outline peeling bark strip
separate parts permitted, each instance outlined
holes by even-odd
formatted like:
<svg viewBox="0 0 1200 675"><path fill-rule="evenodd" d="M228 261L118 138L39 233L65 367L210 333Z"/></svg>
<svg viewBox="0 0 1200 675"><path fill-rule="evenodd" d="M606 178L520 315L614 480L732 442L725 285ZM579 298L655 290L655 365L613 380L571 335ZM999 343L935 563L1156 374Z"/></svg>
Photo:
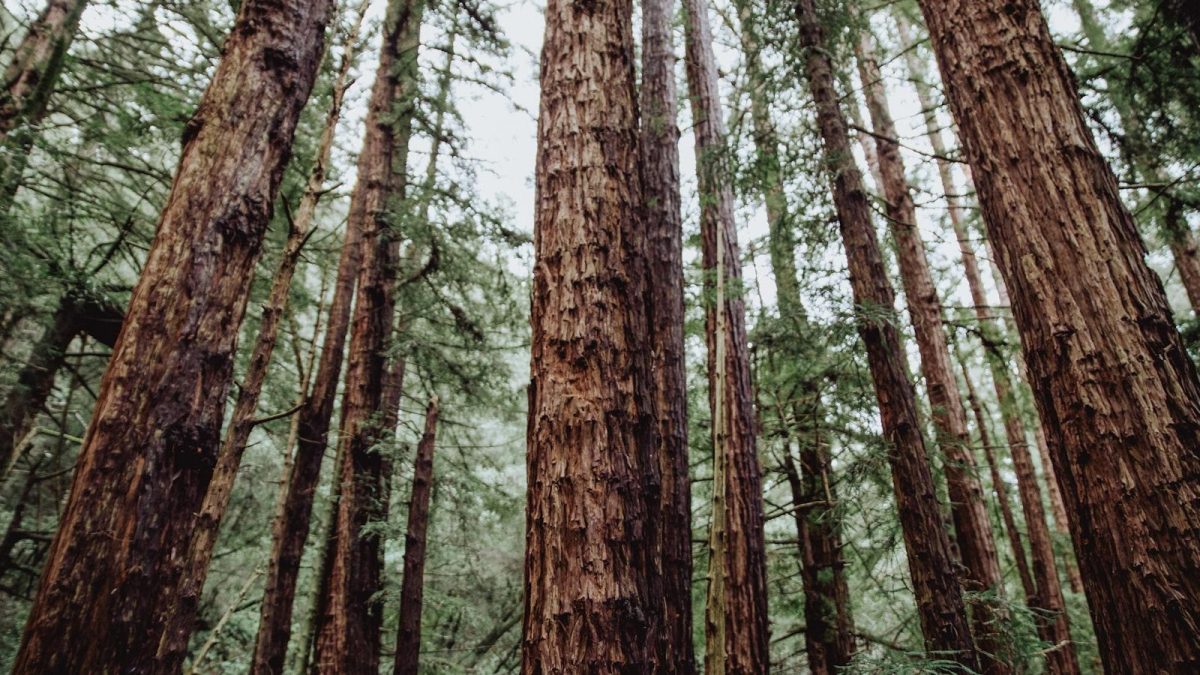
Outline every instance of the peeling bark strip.
<svg viewBox="0 0 1200 675"><path fill-rule="evenodd" d="M687 436L687 388L684 355L684 295L682 226L678 146L679 130L676 122L677 94L672 26L676 0L642 0L641 175L644 187L646 255L649 272L647 290L649 328L656 383L656 405L658 416L658 460L662 477L660 538L664 611L659 657L664 672L694 673L695 659L692 637L692 583L691 498Z"/></svg>
<svg viewBox="0 0 1200 675"><path fill-rule="evenodd" d="M663 612L658 576L659 458L655 456L655 409L649 393L654 382L644 354L650 350L643 297L645 278L637 115L634 86L631 3L626 0L549 1L542 57L535 228L535 262L532 299L532 375L529 393L527 538L524 575L526 587L521 670L527 675L567 672L658 672L656 627Z"/></svg>
<svg viewBox="0 0 1200 675"><path fill-rule="evenodd" d="M953 374L951 356L942 320L942 307L917 225L916 211L907 183L905 168L898 144L893 139L899 137L889 109L872 35L864 28L857 51L859 73L874 131L888 223L896 244L898 262L909 314L920 353L920 362L937 439L945 459L945 471L957 543L965 569L964 588L971 591L1003 595L1003 587L994 538L974 460L969 450L970 441L962 398ZM997 600L976 603L972 624L986 673L1008 673L1013 657L1003 639L1005 611Z"/></svg>
<svg viewBox="0 0 1200 675"><path fill-rule="evenodd" d="M989 234L1009 290L1035 396L1063 496L1071 512L1070 525L1106 671L1126 673L1193 672L1200 668L1200 443L1200 382L1175 328L1161 284L1143 260L1145 250L1133 222L1121 204L1115 178L1094 144L1065 63L1034 0L922 0L922 6L975 181Z"/></svg>
<svg viewBox="0 0 1200 675"><path fill-rule="evenodd" d="M392 340L400 233L397 229L407 185L407 161L417 93L417 55L425 2L421 0L390 0L360 160L353 212L361 218L363 260L358 277L358 299L354 309L340 431L341 442L334 519L326 549L327 562L321 579L315 625L313 670L317 673L371 673L378 672L382 614L376 594L382 587L382 539L379 533L364 533L367 526L387 518L388 463L376 445L391 432L384 420L393 419L394 395L401 388L402 362L389 363L388 350Z"/></svg>
<svg viewBox="0 0 1200 675"><path fill-rule="evenodd" d="M156 660L157 634L174 597L194 519L211 477L238 334L254 268L301 109L310 92L322 52L324 29L332 7L329 0L278 2L246 0L225 46L224 55L187 133L178 171L121 333L101 384L99 398L81 452L72 488L25 631L14 671L20 673L165 672Z"/></svg>
<svg viewBox="0 0 1200 675"><path fill-rule="evenodd" d="M865 346L879 404L908 561L927 650L978 671L978 663L947 535L942 526L934 485L916 411L915 392L909 379L897 329L891 322L863 316L858 329ZM855 303L860 311L894 311L894 293L889 282L871 220L869 206L861 176L850 151L848 131L834 87L833 72L813 0L798 0L796 7L801 43L805 50L805 67L814 100L826 158L832 177L833 196L846 253Z"/></svg>
<svg viewBox="0 0 1200 675"><path fill-rule="evenodd" d="M424 432L418 444L414 467L414 474L410 498L404 557L398 632L393 675L417 675L421 643L421 619L423 592L423 576L426 553L426 542L433 475L433 457L439 411L438 400L435 395L430 401L426 411Z"/></svg>

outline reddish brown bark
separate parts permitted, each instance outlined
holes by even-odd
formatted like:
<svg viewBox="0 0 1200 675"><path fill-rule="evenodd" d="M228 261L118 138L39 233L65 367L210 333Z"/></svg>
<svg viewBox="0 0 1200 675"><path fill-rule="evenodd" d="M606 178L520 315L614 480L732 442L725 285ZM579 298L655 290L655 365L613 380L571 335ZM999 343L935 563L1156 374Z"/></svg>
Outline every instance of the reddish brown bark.
<svg viewBox="0 0 1200 675"><path fill-rule="evenodd" d="M1183 286L1194 313L1200 314L1200 254L1196 240L1183 215L1180 205L1176 202L1171 204L1168 208L1165 223L1170 248Z"/></svg>
<svg viewBox="0 0 1200 675"><path fill-rule="evenodd" d="M871 317L880 310L894 311L894 294L884 267L881 251L871 222L870 209L861 176L850 152L848 129L838 103L830 60L813 0L796 1L800 43L805 50L805 66L816 109L826 160L832 175L833 195L849 267L854 299L860 313L859 332L867 350L868 360L875 386L892 471L897 504L926 648L971 668L979 669L948 537L942 527L937 498L917 415L914 388L909 380L898 333L893 322Z"/></svg>
<svg viewBox="0 0 1200 675"><path fill-rule="evenodd" d="M553 0L548 3L542 56L532 303L532 347L527 466L528 493L522 671L528 675L559 672L654 672L659 668L656 629L661 612L656 527L660 504L651 373L642 355L650 349L643 301L644 257L637 111L634 93L631 4L623 0L599 0L585 4Z"/></svg>
<svg viewBox="0 0 1200 675"><path fill-rule="evenodd" d="M678 146L679 132L676 121L677 97L673 35L674 0L642 0L642 60L640 141L648 282L648 322L655 376L658 445L657 450L662 482L660 539L664 609L659 660L664 672L692 673L696 669L692 635L692 580L691 503L687 434L687 387L684 354L684 296L682 227Z"/></svg>
<svg viewBox="0 0 1200 675"><path fill-rule="evenodd" d="M194 520L212 474L238 330L272 205L289 153L297 118L314 82L331 3L326 0L281 4L250 0L244 3L211 84L187 130L179 168L125 322L104 377L92 421L83 444L71 492L22 641L14 672L157 672L164 665L156 661L157 633L172 602Z"/></svg>
<svg viewBox="0 0 1200 675"><path fill-rule="evenodd" d="M714 438L714 512L710 548L708 601L706 609L706 673L764 673L770 668L761 472L756 452L756 429L746 336L744 299L740 296L741 264L725 140L725 129L706 1L684 0L687 80L693 115L699 192L703 266L706 272L706 289L715 296L706 306L706 339L708 350L709 396Z"/></svg>
<svg viewBox="0 0 1200 675"><path fill-rule="evenodd" d="M404 556L398 633L393 671L395 675L417 675L421 643L421 619L423 592L423 576L426 552L426 540L433 475L433 457L439 411L437 397L430 399L426 412L424 432L418 444L414 466L414 473L410 498Z"/></svg>
<svg viewBox="0 0 1200 675"><path fill-rule="evenodd" d="M961 396L952 372L951 357L942 320L942 308L917 225L915 207L908 187L903 159L897 141L898 134L891 116L872 38L864 29L857 53L859 72L874 130L888 224L895 240L901 278L919 352L935 431L945 459L945 470L958 548L967 573L963 580L965 589L1002 595L1001 575L991 526L973 458L969 451L969 435ZM998 624L1003 611L998 602L982 602L975 607L973 625L985 672L998 673L1010 672L1011 655L1006 653Z"/></svg>
<svg viewBox="0 0 1200 675"><path fill-rule="evenodd" d="M1066 66L1036 2L1029 0L922 0L922 5L973 174L984 216L1013 305L1031 381L1063 497L1071 513L1070 524L1105 668L1113 672L1188 672L1200 668L1200 605L1191 600L1200 596L1200 382L1175 327L1161 284L1144 262L1145 249L1119 197L1117 183L1091 136Z"/></svg>
<svg viewBox="0 0 1200 675"><path fill-rule="evenodd" d="M16 47L3 77L4 88L0 92L0 143L5 143L12 132L21 124L36 124L44 116L49 97L55 85L66 53L77 31L81 15L87 4L86 0L49 0L38 17L32 22L25 36Z"/></svg>
<svg viewBox="0 0 1200 675"><path fill-rule="evenodd" d="M417 50L424 9L422 0L391 0L388 5L378 68L366 122L367 129L359 161L357 197L360 201L363 259L358 278L358 297L353 316L340 432L341 442L334 520L326 547L327 562L320 585L315 623L313 668L316 673L377 672L383 615L376 595L382 584L382 539L379 533L363 532L368 525L386 519L389 463L375 445L391 431L387 425L403 372L399 362L389 364L388 350L392 334L400 232L396 229L406 189L408 149L415 107Z"/></svg>

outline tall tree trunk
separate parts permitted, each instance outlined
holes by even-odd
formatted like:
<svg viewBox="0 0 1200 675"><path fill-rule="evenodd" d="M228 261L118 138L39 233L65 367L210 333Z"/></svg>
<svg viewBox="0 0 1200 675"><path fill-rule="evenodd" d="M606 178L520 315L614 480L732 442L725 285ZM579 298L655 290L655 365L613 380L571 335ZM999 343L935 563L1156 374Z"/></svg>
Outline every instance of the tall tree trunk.
<svg viewBox="0 0 1200 675"><path fill-rule="evenodd" d="M663 615L656 528L661 506L652 374L644 354L651 348L643 301L646 278L637 118L634 84L631 3L624 0L597 0L586 5L554 0L547 4L541 76L532 308L532 379L529 390L527 539L524 576L526 587L522 647L522 673L658 671L658 619Z"/></svg>
<svg viewBox="0 0 1200 675"><path fill-rule="evenodd" d="M1166 237L1188 299L1194 313L1200 316L1200 278L1200 251L1196 239L1183 215L1181 207L1177 200L1168 205L1165 222Z"/></svg>
<svg viewBox="0 0 1200 675"><path fill-rule="evenodd" d="M695 659L692 637L692 585L691 502L687 434L687 387L684 354L684 280L677 114L678 107L673 32L675 0L642 0L642 60L640 145L647 263L654 272L648 280L648 323L655 377L658 453L661 476L661 510L660 539L664 608L659 659L664 672L694 673Z"/></svg>
<svg viewBox="0 0 1200 675"><path fill-rule="evenodd" d="M39 123L45 115L50 96L54 89L68 49L78 29L80 18L87 4L86 0L49 0L15 49L3 77L3 87L0 91L0 144L4 151L0 160L0 203L6 211L19 182L34 136L31 131L22 127Z"/></svg>
<svg viewBox="0 0 1200 675"><path fill-rule="evenodd" d="M879 404L900 517L926 648L978 670L978 663L948 538L943 528L928 458L917 417L914 387L909 380L898 333L892 321L871 316L881 310L894 311L894 296L871 221L870 209L860 174L850 151L848 128L838 104L832 67L813 0L796 0L800 42L805 50L805 68L814 100L827 163L832 176L833 196L847 257L854 300L860 312L859 332L865 346Z"/></svg>
<svg viewBox="0 0 1200 675"><path fill-rule="evenodd" d="M745 305L740 293L741 265L721 102L706 1L684 0L687 77L694 124L701 220L702 255L708 289L715 292L715 298L706 308L706 340L708 348L709 396L714 438L714 508L706 615L706 673L765 673L770 669L762 483L755 442L756 431L745 324Z"/></svg>
<svg viewBox="0 0 1200 675"><path fill-rule="evenodd" d="M146 263L105 375L79 460L72 488L25 631L15 672L158 672L156 636L173 601L193 523L212 474L238 333L247 300L252 274L290 148L298 115L310 92L322 53L324 28L331 10L330 0L314 0L286 5L246 0L224 49L224 56L186 132L182 158Z"/></svg>
<svg viewBox="0 0 1200 675"><path fill-rule="evenodd" d="M284 498L272 527L272 552L268 563L265 589L260 608L260 619L250 671L252 675L278 675L282 673L291 631L292 615L300 563L308 536L314 499L326 447L341 370L356 282L362 259L362 234L366 224L365 180L355 185L329 307L326 332L312 386L297 414L297 444ZM347 38L347 48L357 42L357 31L368 4L364 1L356 8L355 29ZM347 50L338 71L352 66L355 55ZM359 159L360 171L366 155L365 148Z"/></svg>
<svg viewBox="0 0 1200 675"><path fill-rule="evenodd" d="M32 428L35 418L46 402L53 388L57 372L64 366L66 350L79 331L77 311L69 294L63 296L44 333L35 344L27 361L18 373L16 382L7 394L0 412L0 469L6 476L18 458L16 451Z"/></svg>
<svg viewBox="0 0 1200 675"><path fill-rule="evenodd" d="M1036 599L1036 586L1033 579L1022 543L1020 531L1017 526L1006 484L1000 472L999 467L991 441L987 417L983 403L977 395L965 362L960 359L963 379L966 385L969 404L973 411L992 481L995 494L1010 542L1011 550L1025 596L1029 599Z"/></svg>
<svg viewBox="0 0 1200 675"><path fill-rule="evenodd" d="M416 454L406 533L399 618L399 625L394 666L394 675L417 675L421 643L421 620L426 542L433 473L433 458L436 429L439 412L437 396L430 400L426 410L424 434L419 441Z"/></svg>
<svg viewBox="0 0 1200 675"><path fill-rule="evenodd" d="M1014 313L1059 484L1072 515L1070 525L1106 669L1113 672L1187 672L1200 667L1200 606L1189 600L1200 596L1200 382L1176 329L1160 282L1144 262L1145 249L1129 214L1121 204L1116 181L1088 130L1069 72L1034 0L922 0L922 5L974 177L989 234L997 250L1000 269L1013 298Z"/></svg>
<svg viewBox="0 0 1200 675"><path fill-rule="evenodd" d="M382 584L382 536L364 532L367 525L386 519L389 464L375 446L389 434L386 423L402 370L389 367L388 349L392 341L400 223L407 182L407 159L416 105L418 44L424 9L423 0L391 0L388 5L379 63L366 123L367 129L359 164L357 196L361 202L363 263L358 274L358 299L354 310L340 432L341 442L334 521L326 548L328 563L321 580L314 640L314 668L317 673L377 672L382 620L381 606L375 597Z"/></svg>
<svg viewBox="0 0 1200 675"><path fill-rule="evenodd" d="M782 401L779 416L797 438L803 475L797 468L789 450L784 456L783 468L791 490L800 551L805 597L805 638L809 669L815 675L830 675L848 666L856 650L842 548L840 515L832 475L832 456L821 432L824 411L818 391L806 390L807 398L794 404L791 423ZM780 316L792 337L799 341L801 331L815 330L808 322L801 299L782 170L778 156L779 140L770 114L766 75L762 69L757 19L750 2L739 2L742 46L745 53L758 176L767 213L769 254L776 286ZM785 348L782 352L790 358L806 358L802 352Z"/></svg>
<svg viewBox="0 0 1200 675"><path fill-rule="evenodd" d="M163 630L159 650L159 659L168 664L181 664L186 654L221 522L230 500L238 472L251 432L258 423L255 419L262 388L270 367L281 324L286 310L293 278L305 244L312 233L316 206L324 190L326 173L352 61L353 33L333 84L330 105L305 190L295 216L288 211L289 231L262 313L259 330L217 460L212 479L198 515L192 535L187 562L179 584L175 606Z"/></svg>
<svg viewBox="0 0 1200 675"><path fill-rule="evenodd" d="M898 134L889 109L873 37L863 29L857 55L860 76L874 130L889 226L896 243L901 277L918 347L937 439L946 459L945 468L958 547L967 572L963 587L972 591L1003 595L1001 576L992 530L974 462L969 451L970 441L962 398L954 378L950 352L942 320L942 308L917 225L916 211L908 186L897 138ZM973 614L974 629L986 673L1010 673L1012 657L1003 643L1002 607L997 600L979 602Z"/></svg>

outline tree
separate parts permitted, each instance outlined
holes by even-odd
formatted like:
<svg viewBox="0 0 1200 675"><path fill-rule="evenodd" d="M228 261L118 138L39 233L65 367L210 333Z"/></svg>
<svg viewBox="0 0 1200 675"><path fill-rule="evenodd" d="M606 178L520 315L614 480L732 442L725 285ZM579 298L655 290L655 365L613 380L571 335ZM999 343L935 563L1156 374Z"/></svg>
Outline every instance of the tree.
<svg viewBox="0 0 1200 675"><path fill-rule="evenodd" d="M547 6L541 70L532 303L532 351L527 442L527 529L524 577L526 590L522 645L522 671L527 674L579 670L653 672L657 667L657 618L662 615L656 541L660 498L651 374L642 353L648 350L645 307L641 299L645 282L643 233L639 214L642 204L630 2L602 0L585 5L553 0Z"/></svg>
<svg viewBox="0 0 1200 675"><path fill-rule="evenodd" d="M818 124L832 181L834 201L848 261L854 298L859 314L859 333L866 348L881 415L908 560L927 650L955 660L966 668L979 667L947 535L943 529L932 477L916 411L915 393L908 376L899 336L891 317L878 315L894 313L894 294L887 276L873 226L862 177L853 161L845 118L839 108L830 57L825 48L823 32L813 0L799 0L795 5L806 74L816 107Z"/></svg>
<svg viewBox="0 0 1200 675"><path fill-rule="evenodd" d="M1121 203L1115 178L1099 152L1087 126L1068 71L1036 2L922 0L921 4L975 182L988 231L1009 290L1036 401L1063 497L1073 515L1070 525L1106 670L1117 672L1186 672L1200 664L1200 645L1194 629L1200 618L1189 597L1200 597L1200 507L1188 496L1200 489L1200 460L1194 431L1200 423L1200 383L1173 322L1161 284L1142 259L1146 252L1130 216Z"/></svg>
<svg viewBox="0 0 1200 675"><path fill-rule="evenodd" d="M642 0L642 58L640 146L647 264L655 271L648 285L648 322L655 373L658 448L662 498L660 535L664 606L660 661L666 672L692 673L695 669L692 624L691 590L692 580L691 505L687 431L687 383L684 356L684 307L683 244L680 187L674 43L672 29L675 0Z"/></svg>
<svg viewBox="0 0 1200 675"><path fill-rule="evenodd" d="M317 673L377 672L383 615L376 595L382 587L382 536L366 528L386 518L390 463L375 445L394 430L394 411L403 377L403 360L389 364L394 320L400 228L407 182L407 163L417 92L417 59L420 33L425 7L422 0L394 0L388 4L378 69L372 93L358 175L363 258L357 281L358 298L353 315L341 425L336 504L320 586L314 636L314 668Z"/></svg>
<svg viewBox="0 0 1200 675"><path fill-rule="evenodd" d="M246 0L205 97L185 133L183 155L147 261L101 386L99 399L81 451L75 478L26 628L15 668L16 672L157 672L155 635L175 593L193 523L212 474L237 335L246 305L250 278L289 153L297 120L314 82L331 2L316 0L284 8L257 0Z"/></svg>
<svg viewBox="0 0 1200 675"><path fill-rule="evenodd" d="M414 675L418 672L419 658L421 647L421 618L426 542L432 485L433 457L436 429L439 412L437 396L430 400L425 413L425 428L417 448L409 507L407 531L405 541L404 562L394 669L395 675Z"/></svg>

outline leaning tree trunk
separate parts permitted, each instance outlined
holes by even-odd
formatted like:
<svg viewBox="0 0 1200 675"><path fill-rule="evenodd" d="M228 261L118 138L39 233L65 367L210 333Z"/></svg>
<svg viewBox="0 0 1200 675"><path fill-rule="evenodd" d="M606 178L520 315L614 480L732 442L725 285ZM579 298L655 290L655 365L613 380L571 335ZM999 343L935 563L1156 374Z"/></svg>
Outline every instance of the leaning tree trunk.
<svg viewBox="0 0 1200 675"><path fill-rule="evenodd" d="M762 482L756 447L756 428L745 325L745 305L740 293L741 270L724 124L707 4L704 0L684 0L687 77L694 123L701 216L702 255L707 289L716 293L706 310L706 340L708 348L709 395L714 437L714 512L710 546L708 602L706 609L706 673L766 673L770 668Z"/></svg>
<svg viewBox="0 0 1200 675"><path fill-rule="evenodd" d="M82 446L72 487L14 665L16 672L159 672L156 636L173 601L193 523L212 474L236 344L253 273L300 111L310 92L321 57L324 31L331 9L330 0L314 0L286 5L246 0L224 49L224 56L186 132L182 157L157 233L100 388L93 418Z"/></svg>
<svg viewBox="0 0 1200 675"><path fill-rule="evenodd" d="M169 620L164 626L159 648L159 658L169 664L181 664L187 651L221 523L231 498L241 461L252 431L258 423L255 418L261 393L272 359L280 328L286 309L293 279L305 244L312 233L316 206L324 190L325 178L348 79L354 40L354 30L333 84L330 105L305 190L295 216L288 211L289 231L262 313L259 330L217 460L212 479L200 510L191 540L186 568L180 581L174 607Z"/></svg>
<svg viewBox="0 0 1200 675"><path fill-rule="evenodd" d="M436 429L439 412L437 397L430 399L426 412L424 433L418 444L415 461L405 544L398 630L393 675L417 675L421 642L421 620L426 543L430 502L432 489L433 459Z"/></svg>
<svg viewBox="0 0 1200 675"><path fill-rule="evenodd" d="M663 615L656 530L661 506L652 374L645 353L652 347L646 326L644 236L639 213L643 207L638 146L637 108L634 96L631 4L622 0L597 0L588 4L551 0L547 5L541 76L532 306L532 348L527 460L528 494L522 672L655 672L658 667L658 619Z"/></svg>
<svg viewBox="0 0 1200 675"><path fill-rule="evenodd" d="M383 421L390 417L392 393L399 390L402 366L389 367L388 348L392 342L399 231L394 227L403 209L407 180L407 160L416 100L416 72L419 37L424 10L423 0L391 0L388 5L379 65L372 93L358 175L363 238L363 259L358 278L358 299L354 310L340 432L341 442L334 521L326 547L328 560L321 578L314 638L314 672L319 673L377 672L382 624L381 605L375 597L382 585L382 536L363 532L367 525L386 519L389 463L375 445L389 433Z"/></svg>
<svg viewBox="0 0 1200 675"><path fill-rule="evenodd" d="M896 497L926 648L970 668L979 669L948 537L943 528L931 471L917 416L914 387L909 380L899 335L892 321L870 317L881 310L894 312L894 297L870 217L870 209L861 176L851 155L847 124L839 107L832 68L813 0L798 0L796 6L801 44L805 50L805 66L833 184L833 195L849 267L854 300L860 310L859 331L866 348L888 446Z"/></svg>
<svg viewBox="0 0 1200 675"><path fill-rule="evenodd" d="M6 210L17 188L33 138L31 131L22 127L38 124L45 116L50 96L55 87L68 49L78 29L81 16L87 4L86 0L49 0L14 51L3 78L3 87L0 91L0 147L3 151L0 161L0 208Z"/></svg>
<svg viewBox="0 0 1200 675"><path fill-rule="evenodd" d="M642 0L642 60L640 144L647 263L655 272L647 287L648 317L656 393L658 457L662 481L660 539L664 609L659 660L664 672L694 673L695 659L692 635L691 587L692 583L691 502L687 434L687 387L685 367L683 249L678 142L680 133L676 122L677 96L673 34L674 0Z"/></svg>
<svg viewBox="0 0 1200 675"><path fill-rule="evenodd" d="M1200 381L1176 329L1160 282L1144 262L1145 249L1129 214L1121 204L1116 180L1091 137L1067 67L1035 0L921 0L974 178L985 220L1012 303L1033 388L1063 496L1072 514L1070 525L1105 666L1111 672L1189 672L1200 668L1200 605L1191 600L1200 596Z"/></svg>
<svg viewBox="0 0 1200 675"><path fill-rule="evenodd" d="M832 457L821 430L824 412L818 391L804 391L808 398L792 405L792 419L788 422L787 402L780 401L780 421L788 426L788 435L797 437L802 474L788 450L785 454L783 468L791 490L801 559L805 600L805 641L809 668L813 675L831 675L848 666L856 650L842 548L841 525L832 468ZM809 323L801 300L782 169L778 155L779 139L770 115L766 77L762 67L756 15L750 3L740 1L741 38L747 66L751 116L759 179L767 214L769 254L775 281L780 315L791 339L802 341L801 332L815 330ZM781 352L789 358L806 358L800 351L785 347Z"/></svg>
<svg viewBox="0 0 1200 675"><path fill-rule="evenodd" d="M1004 593L992 529L971 451L966 415L953 371L950 352L943 323L942 308L917 224L915 206L908 188L905 168L896 139L898 135L891 115L872 37L864 28L857 53L859 72L874 130L888 222L896 244L902 283L921 359L921 367L938 442L945 456L945 469L958 547L966 572L964 587L972 592L989 594L976 605L972 619L985 672L1000 673L1011 672L1012 657L1003 641L1003 609L999 597Z"/></svg>

